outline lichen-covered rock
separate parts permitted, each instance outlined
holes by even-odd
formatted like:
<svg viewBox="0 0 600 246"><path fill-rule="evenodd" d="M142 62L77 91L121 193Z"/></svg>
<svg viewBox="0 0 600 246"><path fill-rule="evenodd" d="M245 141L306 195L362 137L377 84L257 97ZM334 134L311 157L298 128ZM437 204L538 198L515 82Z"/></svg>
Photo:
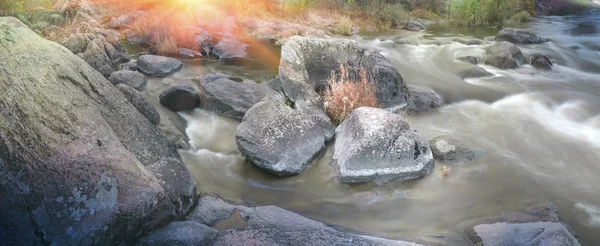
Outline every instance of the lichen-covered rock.
<svg viewBox="0 0 600 246"><path fill-rule="evenodd" d="M160 101L162 105L176 112L179 111L192 110L197 106L199 101L199 97L198 93L195 88L188 85L174 85L161 93L159 96Z"/></svg>
<svg viewBox="0 0 600 246"><path fill-rule="evenodd" d="M124 84L129 86L137 90L139 90L143 88L147 83L147 77L142 74L138 72L129 70L122 70L118 71L112 72L108 79L113 85Z"/></svg>
<svg viewBox="0 0 600 246"><path fill-rule="evenodd" d="M409 90L409 101L408 105L405 109L406 113L413 114L423 112L438 108L444 105L444 101L442 97L433 90L429 88L422 87L416 86L408 86Z"/></svg>
<svg viewBox="0 0 600 246"><path fill-rule="evenodd" d="M156 109L151 103L147 101L143 95L133 88L125 84L118 84L117 87L125 96L131 104L155 126L157 126L160 122L160 115Z"/></svg>
<svg viewBox="0 0 600 246"><path fill-rule="evenodd" d="M9 17L0 17L0 198L0 231L2 243L32 245L71 245L116 244L130 242L140 235L169 220L180 218L186 214L195 199L195 181L181 161L175 148L124 96L99 73L62 46L39 37L16 19ZM169 170L177 170L177 178L170 178ZM169 163L168 168L161 168L165 162ZM175 193L170 187L179 187Z"/></svg>
<svg viewBox="0 0 600 246"><path fill-rule="evenodd" d="M534 34L526 30L509 28L504 28L498 33L495 39L497 41L506 41L510 42L514 44L538 44L542 43L547 42L547 39L541 38Z"/></svg>
<svg viewBox="0 0 600 246"><path fill-rule="evenodd" d="M139 71L149 76L154 77L165 77L174 73L178 71L183 67L183 63L175 59L167 57L152 55L143 55L139 57L137 63Z"/></svg>
<svg viewBox="0 0 600 246"><path fill-rule="evenodd" d="M449 136L442 135L434 138L429 141L429 145L431 148L433 155L435 159L440 161L452 164L455 163L465 163L470 162L484 155L484 151L478 150L466 145L459 141Z"/></svg>
<svg viewBox="0 0 600 246"><path fill-rule="evenodd" d="M238 127L236 137L236 142L239 150L244 157L263 170L279 176L290 176L300 174L321 152L325 147L326 141L330 140L333 134L333 125L329 122L324 122L317 118L302 113L286 105L284 101L268 95L247 111L242 122Z"/></svg>
<svg viewBox="0 0 600 246"><path fill-rule="evenodd" d="M530 62L532 66L538 69L545 70L552 70L552 68L553 64L547 56L542 54L534 54L530 56Z"/></svg>
<svg viewBox="0 0 600 246"><path fill-rule="evenodd" d="M137 245L146 246L181 245L191 246L204 245L212 238L217 235L218 231L200 223L191 221L175 221L177 222L172 222L163 228L155 231L138 241Z"/></svg>
<svg viewBox="0 0 600 246"><path fill-rule="evenodd" d="M336 130L336 137L331 164L335 171L335 178L342 183L354 183L374 181L380 183L398 180L414 179L422 177L431 172L434 166L433 154L426 140L415 130L410 128L409 123L399 115L381 109L366 107L361 107L353 111L350 115Z"/></svg>
<svg viewBox="0 0 600 246"><path fill-rule="evenodd" d="M238 82L231 80L226 76L222 77L211 75L196 77L200 91L200 95L202 108L208 110L233 118L242 119L247 111L267 95L276 95L276 92L264 84L257 84L256 82L249 80Z"/></svg>
<svg viewBox="0 0 600 246"><path fill-rule="evenodd" d="M491 65L503 69L513 69L517 68L524 63L524 57L520 49L515 45L509 42L503 41L495 44L491 46L486 48L486 55L485 64Z"/></svg>
<svg viewBox="0 0 600 246"><path fill-rule="evenodd" d="M360 70L365 69L368 83L372 84L376 92L376 99L378 104L385 108L402 107L408 102L408 90L401 76L391 63L381 54L365 47L352 40L336 39L326 39L299 37L293 37L282 47L279 71L283 94L287 96L300 109L320 106L315 103L318 99L318 95L302 88L307 85L314 90L319 91L325 90L332 71L339 75L341 64L349 71L349 80L360 81Z"/></svg>
<svg viewBox="0 0 600 246"><path fill-rule="evenodd" d="M411 20L403 27L403 29L411 31L421 31L426 29L424 25L419 22Z"/></svg>

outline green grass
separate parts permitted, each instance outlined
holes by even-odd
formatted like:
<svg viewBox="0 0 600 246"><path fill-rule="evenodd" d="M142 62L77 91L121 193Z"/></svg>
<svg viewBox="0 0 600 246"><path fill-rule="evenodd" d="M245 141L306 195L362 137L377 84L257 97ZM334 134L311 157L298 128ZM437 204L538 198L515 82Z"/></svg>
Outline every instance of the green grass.
<svg viewBox="0 0 600 246"><path fill-rule="evenodd" d="M526 23L526 22L530 21L531 17L531 15L526 11L522 11L511 17L513 18L510 18L520 24Z"/></svg>

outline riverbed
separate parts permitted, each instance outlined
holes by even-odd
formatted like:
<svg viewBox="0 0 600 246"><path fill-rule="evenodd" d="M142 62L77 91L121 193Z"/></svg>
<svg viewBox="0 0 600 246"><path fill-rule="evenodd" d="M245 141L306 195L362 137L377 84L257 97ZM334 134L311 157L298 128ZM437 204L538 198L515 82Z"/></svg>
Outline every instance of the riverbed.
<svg viewBox="0 0 600 246"><path fill-rule="evenodd" d="M257 205L276 205L318 220L336 224L375 235L392 238L413 239L455 245L467 244L463 230L474 219L493 216L549 202L555 204L561 217L578 235L581 243L591 245L599 241L600 221L600 32L600 16L544 17L534 19L526 28L540 36L551 39L549 43L519 46L526 57L534 53L543 53L550 57L554 64L552 71L542 71L526 65L514 70L502 70L486 65L477 65L494 75L481 78L463 78L462 71L469 65L455 59L467 55L484 58L484 46L494 43L491 38L499 28L455 28L433 27L422 33L395 30L390 32L347 37L380 52L392 62L408 84L430 87L444 97L447 105L438 110L408 117L411 126L428 139L441 135L450 135L467 144L485 151L486 155L470 163L450 166L451 173L445 178L439 170L444 163L437 163L435 171L422 179L381 185L372 184L348 185L340 184L333 179L333 170L328 164L332 154L328 150L301 175L288 178L277 178L244 161L235 145L235 133L239 121L198 109L179 114L184 120L181 127L189 139L190 149L181 151L184 162L196 177L199 191L215 193L229 200ZM145 95L162 113L163 127L179 117L160 106L157 99L158 94L172 84L194 84L192 79L199 75L220 72L263 83L277 75L272 66L240 66L204 59L185 62L183 70L167 78L150 80ZM594 28L581 30L582 23L592 23Z"/></svg>

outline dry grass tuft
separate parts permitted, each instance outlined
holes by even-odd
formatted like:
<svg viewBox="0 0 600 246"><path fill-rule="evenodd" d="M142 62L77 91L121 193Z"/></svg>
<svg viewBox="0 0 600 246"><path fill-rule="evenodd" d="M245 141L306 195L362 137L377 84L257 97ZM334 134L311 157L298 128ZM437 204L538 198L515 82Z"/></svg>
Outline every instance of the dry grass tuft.
<svg viewBox="0 0 600 246"><path fill-rule="evenodd" d="M351 81L349 78L349 72L345 66L340 65L340 74L336 75L335 71L332 71L331 75L328 81L328 87L324 95L327 113L334 123L335 124L341 124L350 114L354 109L365 106L370 107L379 107L376 101L375 90L371 84L367 80L366 70L361 67L360 74L360 81Z"/></svg>

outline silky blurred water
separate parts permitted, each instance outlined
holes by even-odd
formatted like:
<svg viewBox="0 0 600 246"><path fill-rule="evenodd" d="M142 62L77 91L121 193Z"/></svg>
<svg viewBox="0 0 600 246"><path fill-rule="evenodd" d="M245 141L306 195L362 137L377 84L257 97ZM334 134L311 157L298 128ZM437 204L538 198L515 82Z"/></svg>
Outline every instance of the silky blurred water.
<svg viewBox="0 0 600 246"><path fill-rule="evenodd" d="M186 134L192 149L181 151L184 161L197 178L199 192L215 192L228 199L262 205L277 205L312 218L341 225L376 235L394 238L414 238L449 244L465 244L464 230L469 221L476 218L494 216L504 212L521 210L540 203L551 202L557 206L563 220L577 232L582 243L592 245L600 240L600 149L600 35L596 25L600 25L600 16L584 16L580 17L547 17L534 19L527 29L552 41L543 44L519 45L526 58L535 53L547 54L554 63L553 71L539 71L527 64L515 70L501 70L485 65L478 65L495 75L483 78L464 78L464 72L474 66L455 60L459 57L469 55L485 59L484 48L494 42L488 37L498 32L498 28L456 29L433 28L423 33L414 33L400 30L374 35L351 37L359 42L384 54L397 68L408 84L430 87L445 98L447 105L441 109L408 118L411 125L427 138L446 134L485 151L486 155L471 163L452 166L449 177L442 177L438 165L432 174L420 180L391 183L379 186L373 184L343 185L332 179L333 170L328 164L331 154L328 150L300 176L279 179L256 168L241 157L235 144L235 132L239 121L218 116L199 109L181 114L187 122ZM234 66L213 61L187 62L183 70L168 78L151 80L146 95L151 98L170 85L180 83L194 85L192 78L201 74L222 72L262 82L276 76L270 68ZM596 31L581 32L578 28L583 23L593 23Z"/></svg>

